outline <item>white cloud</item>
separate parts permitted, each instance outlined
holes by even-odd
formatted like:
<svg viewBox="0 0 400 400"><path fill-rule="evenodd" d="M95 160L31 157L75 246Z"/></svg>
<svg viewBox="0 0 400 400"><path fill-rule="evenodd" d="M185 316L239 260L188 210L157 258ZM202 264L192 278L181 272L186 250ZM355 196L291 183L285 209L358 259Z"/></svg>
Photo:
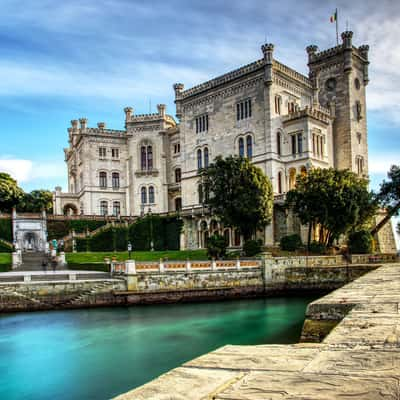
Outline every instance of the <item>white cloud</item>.
<svg viewBox="0 0 400 400"><path fill-rule="evenodd" d="M385 152L384 154L380 153L377 154L375 153L370 154L368 162L369 166L369 174L384 174L386 175L392 165L399 165L400 161L400 154L397 152Z"/></svg>
<svg viewBox="0 0 400 400"><path fill-rule="evenodd" d="M66 173L66 169L64 163L54 162L38 162L26 159L0 158L0 172L4 172L8 173L21 184L29 183L37 180L58 178L63 180Z"/></svg>

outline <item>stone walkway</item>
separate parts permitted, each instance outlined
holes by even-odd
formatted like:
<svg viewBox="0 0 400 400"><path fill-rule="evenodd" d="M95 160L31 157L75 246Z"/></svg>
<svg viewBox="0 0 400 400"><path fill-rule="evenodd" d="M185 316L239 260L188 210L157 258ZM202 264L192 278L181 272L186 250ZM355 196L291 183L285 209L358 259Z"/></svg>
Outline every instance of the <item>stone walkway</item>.
<svg viewBox="0 0 400 400"><path fill-rule="evenodd" d="M254 346L226 346L189 362L163 375L157 379L137 389L117 397L118 400L207 400L280 400L284 399L299 400L355 399L360 400L400 399L400 264L388 264L310 304L307 313L315 318L328 318L339 314L345 310L351 309L321 344L270 345Z"/></svg>

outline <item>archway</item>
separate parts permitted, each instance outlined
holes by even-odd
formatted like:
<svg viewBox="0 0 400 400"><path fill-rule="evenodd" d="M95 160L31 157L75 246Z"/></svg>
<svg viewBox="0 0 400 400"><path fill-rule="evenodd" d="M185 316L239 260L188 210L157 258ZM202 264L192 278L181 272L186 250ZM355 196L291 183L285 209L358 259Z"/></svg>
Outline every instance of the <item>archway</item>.
<svg viewBox="0 0 400 400"><path fill-rule="evenodd" d="M76 206L73 204L69 203L65 205L63 209L63 214L67 216L76 215L78 215L78 210Z"/></svg>
<svg viewBox="0 0 400 400"><path fill-rule="evenodd" d="M37 251L39 247L38 239L37 235L33 232L25 232L23 238L23 250L26 251Z"/></svg>

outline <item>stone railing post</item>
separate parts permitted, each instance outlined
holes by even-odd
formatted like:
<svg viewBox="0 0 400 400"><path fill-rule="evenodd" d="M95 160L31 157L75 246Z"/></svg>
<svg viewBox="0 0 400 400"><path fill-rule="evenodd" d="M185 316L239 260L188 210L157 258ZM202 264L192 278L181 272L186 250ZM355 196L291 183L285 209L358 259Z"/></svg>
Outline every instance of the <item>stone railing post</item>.
<svg viewBox="0 0 400 400"><path fill-rule="evenodd" d="M272 276L273 258L271 253L267 252L262 252L264 253L261 253L262 266L263 270L264 284L265 285L271 282L272 280Z"/></svg>
<svg viewBox="0 0 400 400"><path fill-rule="evenodd" d="M31 275L24 275L24 282L31 282Z"/></svg>
<svg viewBox="0 0 400 400"><path fill-rule="evenodd" d="M64 267L67 263L66 264L66 259L65 252L60 252L59 258L59 262L60 266Z"/></svg>
<svg viewBox="0 0 400 400"><path fill-rule="evenodd" d="M191 263L189 259L187 259L186 262L186 271L189 272L191 271Z"/></svg>
<svg viewBox="0 0 400 400"><path fill-rule="evenodd" d="M160 273L164 273L165 272L165 268L163 259L161 258L160 257L159 266L159 271Z"/></svg>
<svg viewBox="0 0 400 400"><path fill-rule="evenodd" d="M18 267L21 263L21 258L19 252L13 252L12 255L12 269L14 269Z"/></svg>
<svg viewBox="0 0 400 400"><path fill-rule="evenodd" d="M240 259L238 256L236 259L236 269L239 270L241 269L240 260Z"/></svg>
<svg viewBox="0 0 400 400"><path fill-rule="evenodd" d="M211 267L214 272L217 268L216 262L215 258L212 258Z"/></svg>
<svg viewBox="0 0 400 400"><path fill-rule="evenodd" d="M135 275L136 273L136 264L135 260L127 260L125 264L125 274L130 275Z"/></svg>

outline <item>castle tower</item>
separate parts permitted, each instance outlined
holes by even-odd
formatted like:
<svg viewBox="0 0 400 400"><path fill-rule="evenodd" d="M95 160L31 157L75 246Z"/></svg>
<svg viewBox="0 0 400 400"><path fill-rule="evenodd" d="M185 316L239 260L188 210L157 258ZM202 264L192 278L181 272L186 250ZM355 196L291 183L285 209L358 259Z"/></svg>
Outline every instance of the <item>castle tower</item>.
<svg viewBox="0 0 400 400"><path fill-rule="evenodd" d="M364 45L357 48L353 46L352 41L353 32L348 31L341 33L342 44L319 53L316 45L307 46L309 73L311 81L312 80L316 98L321 106L329 108L334 117L333 130L334 158L334 166L339 169L349 169L363 176L368 174L368 155L366 109L366 86L368 82L368 53L369 47Z"/></svg>

